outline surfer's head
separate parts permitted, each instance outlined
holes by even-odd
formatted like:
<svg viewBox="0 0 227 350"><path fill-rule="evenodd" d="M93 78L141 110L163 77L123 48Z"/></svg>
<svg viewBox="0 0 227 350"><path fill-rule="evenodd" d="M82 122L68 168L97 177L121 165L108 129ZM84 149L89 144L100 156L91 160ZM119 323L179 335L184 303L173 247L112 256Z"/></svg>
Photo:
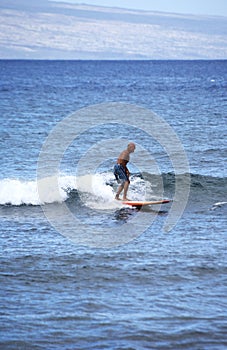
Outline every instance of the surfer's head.
<svg viewBox="0 0 227 350"><path fill-rule="evenodd" d="M132 142L130 142L127 147L127 148L129 152L129 153L133 153L134 152L136 147L134 143Z"/></svg>

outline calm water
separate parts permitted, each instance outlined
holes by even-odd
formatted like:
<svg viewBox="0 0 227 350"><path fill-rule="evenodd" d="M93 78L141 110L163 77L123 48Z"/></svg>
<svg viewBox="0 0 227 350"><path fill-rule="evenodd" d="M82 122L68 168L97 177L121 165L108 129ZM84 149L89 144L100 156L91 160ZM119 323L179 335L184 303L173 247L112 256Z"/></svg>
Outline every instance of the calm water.
<svg viewBox="0 0 227 350"><path fill-rule="evenodd" d="M2 349L221 349L227 348L227 295L226 220L227 209L226 178L227 61L148 61L144 62L58 61L0 61L1 161L0 183L1 279L1 329L0 344ZM160 177L165 198L174 199L176 180L174 168L165 150L158 142L132 127L121 128L111 119L108 127L88 129L70 144L64 154L59 167L60 200L55 198L52 179L46 180L44 198L40 200L37 190L37 162L43 144L53 129L68 116L84 107L111 102L140 106L154 112L166 121L181 141L188 159L191 187L186 209L174 228L167 233L162 228L169 215L171 204L158 208L148 208L142 212L124 207L113 201L116 185L112 172L114 162L127 138L137 143L137 150L132 157L131 170L132 176L129 194L131 198L142 199L145 191L152 199L160 196ZM114 138L115 134L123 141L98 166L96 174L91 174L86 156L92 146L92 158L95 163L100 153L99 142ZM44 211L67 228L66 236L59 233L46 218ZM73 228L68 225L68 216L62 215L64 206L81 223ZM159 177L149 162L140 146L148 151L159 168ZM144 116L131 113L128 123L138 122L144 125ZM92 117L93 123L100 123L105 117L101 109ZM135 221L140 214L143 222L151 222L140 234L136 234L142 224ZM80 125L89 125L90 116L86 109ZM83 174L76 173L80 160L85 155ZM127 245L122 230L130 225L130 236ZM47 168L55 156L53 148L48 154ZM102 248L95 238L110 244ZM69 240L70 232L75 230L76 239ZM92 238L94 244L85 244ZM59 137L58 146L63 141ZM92 192L89 184L93 182Z"/></svg>

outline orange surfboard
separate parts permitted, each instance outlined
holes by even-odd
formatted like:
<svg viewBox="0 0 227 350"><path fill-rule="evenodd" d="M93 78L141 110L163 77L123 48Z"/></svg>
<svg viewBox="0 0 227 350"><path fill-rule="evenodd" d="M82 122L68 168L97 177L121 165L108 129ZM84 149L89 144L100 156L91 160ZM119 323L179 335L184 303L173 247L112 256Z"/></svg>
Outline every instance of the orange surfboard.
<svg viewBox="0 0 227 350"><path fill-rule="evenodd" d="M164 199L166 200L149 201L122 201L122 203L128 205L136 207L146 206L148 205L152 205L165 204L171 202L171 200Z"/></svg>

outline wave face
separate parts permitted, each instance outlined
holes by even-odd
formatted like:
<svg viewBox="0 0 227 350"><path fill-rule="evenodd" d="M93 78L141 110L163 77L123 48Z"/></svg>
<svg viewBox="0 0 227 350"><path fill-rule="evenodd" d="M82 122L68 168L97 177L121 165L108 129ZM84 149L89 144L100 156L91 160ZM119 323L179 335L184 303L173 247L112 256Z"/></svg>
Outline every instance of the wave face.
<svg viewBox="0 0 227 350"><path fill-rule="evenodd" d="M56 189L54 184L53 177L45 178L41 180L45 195L40 199L38 188L40 183L34 180L4 179L0 180L0 205L10 205L15 206L28 205L37 206L55 203L61 203L68 201L77 200L79 194L84 203L96 207L98 202L107 204L113 202L114 195L117 187L117 183L113 178L113 174L109 172L104 174L86 175L79 177L67 175L61 175L58 179L58 188ZM166 173L161 176L147 173L142 175L136 174L132 175L129 193L131 198L137 200L154 199L158 199L162 197L174 199L175 183L175 173ZM226 202L224 190L227 186L227 178L219 178L215 177L191 174L191 181L189 202L193 202L222 203Z"/></svg>

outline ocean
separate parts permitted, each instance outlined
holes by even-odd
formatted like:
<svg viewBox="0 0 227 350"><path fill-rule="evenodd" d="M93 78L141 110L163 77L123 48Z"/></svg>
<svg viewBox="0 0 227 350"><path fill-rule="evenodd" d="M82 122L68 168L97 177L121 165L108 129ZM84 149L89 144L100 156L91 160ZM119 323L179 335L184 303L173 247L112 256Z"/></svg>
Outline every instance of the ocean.
<svg viewBox="0 0 227 350"><path fill-rule="evenodd" d="M227 176L226 172L227 104L227 61L62 61L0 60L0 100L1 136L0 209L1 255L0 268L1 324L0 349L64 350L101 349L170 349L223 350L227 348L227 257L226 252ZM136 148L128 165L130 173L129 199L146 200L171 199L168 204L133 209L113 199L118 186L113 174L113 167L120 152L127 147L128 142L135 142Z"/></svg>

